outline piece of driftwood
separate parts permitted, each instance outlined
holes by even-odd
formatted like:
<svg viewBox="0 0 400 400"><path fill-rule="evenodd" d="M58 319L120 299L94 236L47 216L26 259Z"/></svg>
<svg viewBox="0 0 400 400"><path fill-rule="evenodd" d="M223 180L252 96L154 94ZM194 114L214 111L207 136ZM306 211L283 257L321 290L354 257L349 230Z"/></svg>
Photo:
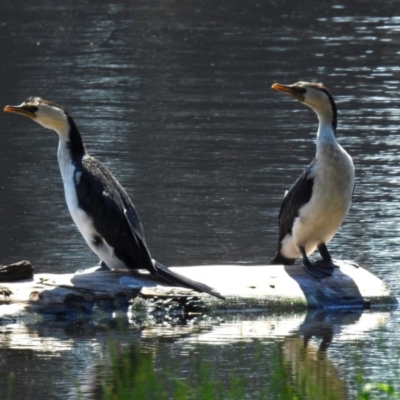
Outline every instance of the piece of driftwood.
<svg viewBox="0 0 400 400"><path fill-rule="evenodd" d="M4 266L0 265L0 282L11 282L24 280L33 278L33 267L29 261L24 260L19 262L7 265Z"/></svg>
<svg viewBox="0 0 400 400"><path fill-rule="evenodd" d="M235 265L220 265L181 267L171 267L172 270L213 287L227 299L221 300L206 294L201 294L188 289L173 287L144 271L97 271L93 268L75 273L61 274L40 273L27 280L16 282L2 283L0 290L0 305L20 304L20 308L49 311L47 312L90 311L96 308L129 310L133 311L157 300L169 304L173 299L175 307L181 305L183 310L189 304L192 311L214 310L225 311L252 309L286 309L368 307L398 304L387 285L377 277L365 269L351 262L335 261L339 268L335 269L333 276L322 280L315 279L306 273L301 265L286 266L278 265L245 266Z"/></svg>

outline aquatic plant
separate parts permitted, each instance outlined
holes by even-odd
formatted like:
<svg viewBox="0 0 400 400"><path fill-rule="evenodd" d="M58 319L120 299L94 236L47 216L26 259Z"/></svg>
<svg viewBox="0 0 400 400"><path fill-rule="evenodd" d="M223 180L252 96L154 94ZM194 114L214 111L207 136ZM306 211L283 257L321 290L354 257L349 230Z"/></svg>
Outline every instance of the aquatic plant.
<svg viewBox="0 0 400 400"><path fill-rule="evenodd" d="M141 350L136 344L126 348L117 349L114 344L110 345L110 369L100 372L99 377L102 394L100 398L107 400L126 400L130 399L157 400L171 399L176 400L237 400L247 398L263 400L342 400L349 398L345 391L345 385L334 372L325 358L319 353L320 361L315 364L306 358L311 356L302 351L302 346L294 339L289 343L277 343L266 362L261 343L252 361L253 365L248 364L249 357L244 354L238 354L238 363L245 363L248 371L256 370L256 378L248 379L247 374L228 375L223 379L221 374L215 374L215 366L207 360L208 354L197 358L198 362L194 363L194 368L189 377L183 377L174 366L174 359L155 359L155 352ZM358 400L373 400L386 395L385 399L398 399L399 397L391 385L376 383L363 384L362 377L358 376L360 388L356 395ZM260 366L264 368L265 374L260 373ZM204 349L195 350L201 353ZM322 379L325 373L329 376ZM298 353L299 357L293 356Z"/></svg>

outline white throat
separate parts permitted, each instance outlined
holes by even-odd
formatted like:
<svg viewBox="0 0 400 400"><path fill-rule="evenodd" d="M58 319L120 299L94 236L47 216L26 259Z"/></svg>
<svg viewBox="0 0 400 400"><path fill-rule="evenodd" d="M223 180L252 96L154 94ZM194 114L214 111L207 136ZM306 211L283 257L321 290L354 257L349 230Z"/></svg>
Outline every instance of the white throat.
<svg viewBox="0 0 400 400"><path fill-rule="evenodd" d="M54 130L58 134L60 138L68 139L70 127L67 117L65 113L62 109L56 107L48 106L41 106L37 112L35 121L44 127L48 129Z"/></svg>

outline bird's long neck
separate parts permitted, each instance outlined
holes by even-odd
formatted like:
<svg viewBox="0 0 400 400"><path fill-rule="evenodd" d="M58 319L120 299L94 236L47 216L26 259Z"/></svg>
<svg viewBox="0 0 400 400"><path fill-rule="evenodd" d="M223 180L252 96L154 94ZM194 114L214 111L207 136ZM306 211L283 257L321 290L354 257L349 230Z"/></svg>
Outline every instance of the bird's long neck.
<svg viewBox="0 0 400 400"><path fill-rule="evenodd" d="M335 103L334 104L333 100L323 108L318 110L314 110L317 114L319 121L319 126L317 136L317 148L325 143L337 144L336 137L337 115L337 111Z"/></svg>
<svg viewBox="0 0 400 400"><path fill-rule="evenodd" d="M316 143L318 148L324 145L325 144L337 144L336 137L336 132L331 123L327 123L320 121L318 130L317 135Z"/></svg>
<svg viewBox="0 0 400 400"><path fill-rule="evenodd" d="M82 138L78 129L76 125L71 116L67 115L67 123L63 132L58 132L59 136L58 159L61 167L62 163L70 162L75 163L79 162L86 153L86 150Z"/></svg>
<svg viewBox="0 0 400 400"><path fill-rule="evenodd" d="M82 138L78 129L76 125L71 116L68 115L68 119L69 131L67 139L67 146L69 150L72 160L80 159L85 155L86 151Z"/></svg>
<svg viewBox="0 0 400 400"><path fill-rule="evenodd" d="M74 180L75 169L80 165L82 159L86 152L81 136L77 127L72 118L68 114L63 132L57 131L59 138L59 144L57 153L59 166L64 185L65 193L67 200L67 204L69 204L68 199L68 195L71 185Z"/></svg>

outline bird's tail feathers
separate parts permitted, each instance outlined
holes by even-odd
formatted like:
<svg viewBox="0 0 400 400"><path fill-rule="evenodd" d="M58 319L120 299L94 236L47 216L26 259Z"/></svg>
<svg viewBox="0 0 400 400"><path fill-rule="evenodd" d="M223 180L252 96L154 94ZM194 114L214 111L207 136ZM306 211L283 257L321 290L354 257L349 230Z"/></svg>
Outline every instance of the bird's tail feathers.
<svg viewBox="0 0 400 400"><path fill-rule="evenodd" d="M156 275L162 278L172 284L177 286L184 287L195 290L199 292L204 292L221 299L226 299L214 289L204 284L190 279L182 275L172 271L167 267L160 263L156 261L155 262Z"/></svg>

